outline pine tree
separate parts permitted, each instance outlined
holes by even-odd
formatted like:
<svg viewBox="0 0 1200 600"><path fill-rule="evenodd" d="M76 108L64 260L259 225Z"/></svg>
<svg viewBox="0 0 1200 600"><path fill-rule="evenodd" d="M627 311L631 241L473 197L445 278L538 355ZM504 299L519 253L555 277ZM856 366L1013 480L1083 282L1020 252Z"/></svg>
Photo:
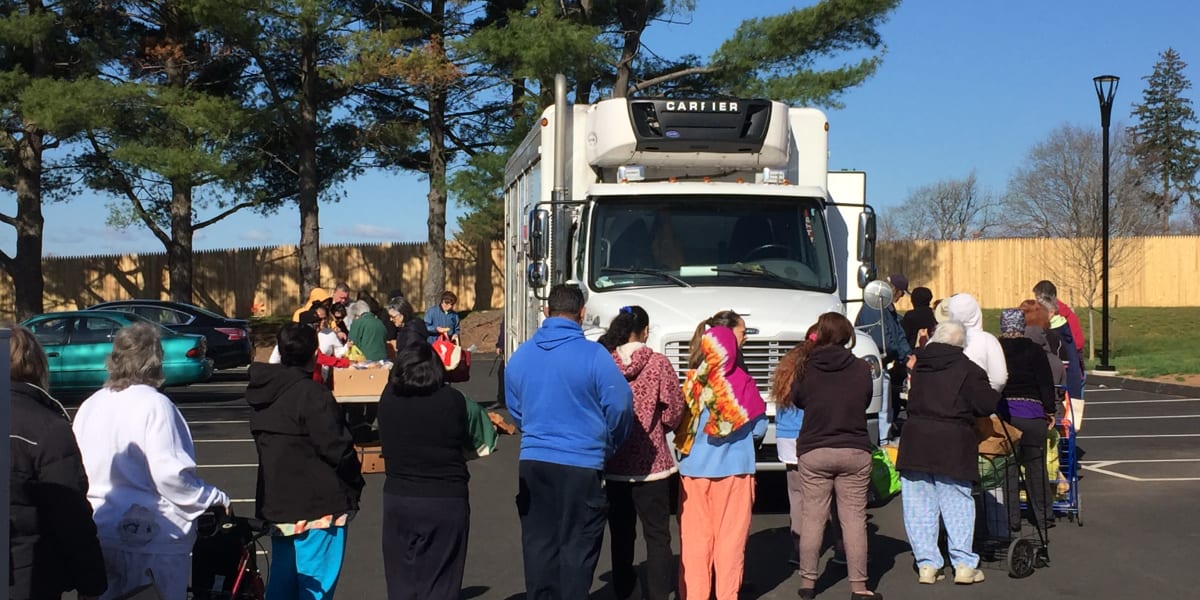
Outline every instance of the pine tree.
<svg viewBox="0 0 1200 600"><path fill-rule="evenodd" d="M1198 121L1190 99L1184 96L1184 92L1192 87L1184 72L1187 66L1176 51L1169 48L1160 54L1160 60L1155 64L1152 74L1143 78L1147 83L1142 103L1134 106L1134 115L1139 123L1128 130L1134 141L1134 153L1153 190L1147 195L1164 234L1168 231L1171 213L1180 199L1186 196L1194 207L1199 203L1197 173L1200 168L1200 133L1193 128Z"/></svg>
<svg viewBox="0 0 1200 600"><path fill-rule="evenodd" d="M44 219L42 209L44 202L69 197L73 182L63 175L63 167L46 155L70 144L79 131L78 117L85 112L95 66L94 49L103 43L106 29L99 24L112 14L111 8L82 0L67 0L55 3L30 0L0 2L0 189L15 196L15 212L0 213L0 223L13 227L15 235L15 253L0 250L0 268L12 278L14 286L14 315L18 320L43 312L44 284L42 273Z"/></svg>

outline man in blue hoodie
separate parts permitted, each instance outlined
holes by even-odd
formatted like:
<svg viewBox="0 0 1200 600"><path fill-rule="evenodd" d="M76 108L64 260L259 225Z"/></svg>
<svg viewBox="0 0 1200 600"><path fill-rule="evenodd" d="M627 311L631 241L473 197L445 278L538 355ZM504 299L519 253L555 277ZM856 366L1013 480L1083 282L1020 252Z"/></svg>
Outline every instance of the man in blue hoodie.
<svg viewBox="0 0 1200 600"><path fill-rule="evenodd" d="M575 285L561 284L551 289L543 323L531 339L520 346L510 358L504 378L508 411L522 432L517 503L521 524L527 598L531 600L554 600L587 598L603 541L607 502L603 482L602 466L628 435L633 413L631 388L604 346L586 339L581 327L584 311L583 292Z"/></svg>

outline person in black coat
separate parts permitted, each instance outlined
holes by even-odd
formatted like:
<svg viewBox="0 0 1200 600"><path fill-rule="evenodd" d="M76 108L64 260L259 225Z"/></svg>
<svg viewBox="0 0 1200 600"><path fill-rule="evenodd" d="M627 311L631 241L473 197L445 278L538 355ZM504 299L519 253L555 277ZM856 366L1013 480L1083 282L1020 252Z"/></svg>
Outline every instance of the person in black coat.
<svg viewBox="0 0 1200 600"><path fill-rule="evenodd" d="M419 598L426 600L456 600L460 597L468 543L470 520L467 456L475 447L468 423L467 399L459 391L445 383L445 371L440 359L429 344L423 342L398 351L389 384L381 395L379 407L379 429L387 475L383 490L383 549L388 599Z"/></svg>
<svg viewBox="0 0 1200 600"><path fill-rule="evenodd" d="M1025 472L1025 485L1029 505L1037 526L1052 527L1054 518L1051 508L1052 499L1049 487L1049 477L1058 478L1058 473L1047 474L1045 461L1048 429L1054 425L1058 402L1054 384L1054 377L1043 348L1025 335L1026 323L1023 312L1019 309L1004 309L1001 314L1001 334L999 340L1004 353L1009 373L1008 380L1002 392L1003 400L997 410L1002 418L1020 430L1022 434L1017 450L1017 458ZM1015 470L1011 470L1009 490L1009 522L1011 526L1020 522L1019 504L1016 500Z"/></svg>
<svg viewBox="0 0 1200 600"><path fill-rule="evenodd" d="M901 320L901 325L905 333L906 338L910 346L918 348L918 335L923 328L927 335L932 333L936 327L937 323L933 310L930 306L933 299L931 289L924 287L916 287L911 291L910 300L914 308L907 312Z"/></svg>
<svg viewBox="0 0 1200 600"><path fill-rule="evenodd" d="M339 407L329 389L311 378L317 352L317 334L313 328L290 322L277 335L282 364L252 363L245 398L253 411L249 423L259 457L255 508L257 517L274 524L279 534L273 535L267 597L298 597L300 588L317 598L332 598L344 556L348 518L357 511L364 482L359 461Z"/></svg>
<svg viewBox="0 0 1200 600"><path fill-rule="evenodd" d="M819 316L814 335L807 337L799 350L789 396L794 406L805 411L796 446L797 466L800 482L801 510L799 541L800 598L814 598L818 574L817 566L832 496L836 500L852 598L865 599L883 596L867 589L867 558L866 503L871 470L871 445L865 413L871 402L872 390L870 368L866 362L854 356L846 346L854 341L855 330L845 316L831 312Z"/></svg>
<svg viewBox="0 0 1200 600"><path fill-rule="evenodd" d="M396 328L395 335L397 354L403 349L416 347L423 343L427 343L427 339L432 336L436 336L437 332L431 332L423 319L416 316L415 308L405 299L401 297L390 300L387 309L391 322Z"/></svg>
<svg viewBox="0 0 1200 600"><path fill-rule="evenodd" d="M58 600L65 591L77 590L80 600L97 598L107 590L105 565L93 518L93 510L87 498L88 482L68 416L62 406L44 390L48 384L48 362L43 350L29 329L14 327L10 341L10 547L10 581L8 598L12 600Z"/></svg>
<svg viewBox="0 0 1200 600"><path fill-rule="evenodd" d="M971 485L979 480L975 418L987 416L994 412L999 396L990 386L985 371L964 355L965 331L960 322L946 321L938 325L928 345L919 351L913 368L908 408L908 421L902 433L897 465L901 478L905 528L918 566L919 583L931 584L942 578L943 558L938 547L939 519L945 524L951 557L955 570L955 583L968 584L983 581L984 575L978 568L979 556L972 551L975 523L975 506Z"/></svg>

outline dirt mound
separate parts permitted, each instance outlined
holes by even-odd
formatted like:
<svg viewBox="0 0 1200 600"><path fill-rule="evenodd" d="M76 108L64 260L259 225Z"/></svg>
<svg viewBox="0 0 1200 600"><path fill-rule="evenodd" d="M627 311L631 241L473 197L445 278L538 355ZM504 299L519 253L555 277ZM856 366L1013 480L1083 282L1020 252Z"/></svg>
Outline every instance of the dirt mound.
<svg viewBox="0 0 1200 600"><path fill-rule="evenodd" d="M503 310L495 310L472 312L463 319L460 326L460 339L463 346L468 348L475 344L477 353L495 353L496 341L499 334L499 325L503 315Z"/></svg>

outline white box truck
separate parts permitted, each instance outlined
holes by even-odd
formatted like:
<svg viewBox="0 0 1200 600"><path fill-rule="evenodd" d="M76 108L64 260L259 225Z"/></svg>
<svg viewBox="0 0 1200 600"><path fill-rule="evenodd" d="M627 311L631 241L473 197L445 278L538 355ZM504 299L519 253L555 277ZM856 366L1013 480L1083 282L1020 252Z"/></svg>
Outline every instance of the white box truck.
<svg viewBox="0 0 1200 600"><path fill-rule="evenodd" d="M609 99L589 105L568 105L561 81L555 105L547 109L507 163L505 181L505 355L509 355L539 327L550 287L565 282L578 284L586 293L585 333L595 340L623 305L641 305L651 317L648 345L670 359L683 379L690 341L697 324L720 310L732 309L745 317L748 338L742 351L749 370L766 396L775 367L821 313L838 310L853 320L861 305L864 285L874 278L875 214L865 202L864 172L827 172L828 123L822 111L763 100L705 99ZM867 335L859 333L853 352L871 364L875 390L868 417L879 412L882 373L878 348ZM772 426L759 456L759 469L782 468L775 456Z"/></svg>

